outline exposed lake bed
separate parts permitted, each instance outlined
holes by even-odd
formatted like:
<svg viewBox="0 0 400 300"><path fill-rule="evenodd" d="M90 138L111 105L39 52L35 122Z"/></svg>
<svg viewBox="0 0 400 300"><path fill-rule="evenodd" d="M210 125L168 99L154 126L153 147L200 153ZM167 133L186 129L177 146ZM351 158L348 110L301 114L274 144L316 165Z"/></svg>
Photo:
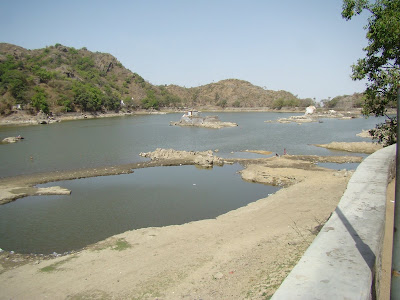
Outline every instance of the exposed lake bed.
<svg viewBox="0 0 400 300"><path fill-rule="evenodd" d="M10 295L18 287L21 295L39 297L46 295L45 289L59 296L93 297L100 294L107 298L117 296L124 298L135 297L150 298L159 297L170 299L188 296L192 298L217 298L230 295L234 298L241 298L244 293L251 293L255 299L260 294L269 295L301 255L315 235L314 229L327 219L341 197L352 171L321 169L318 163L331 162L355 163L362 160L361 156L348 156L343 152L335 153L309 145L336 140L364 141L360 138L335 138L333 132L316 143L310 133L322 130L324 126L330 131L339 122L352 122L357 120L345 120L301 125L304 137L301 145L295 134L283 133L281 126L292 126L291 124L270 124L273 130L260 139L263 134L258 125L249 130L255 131L255 139L249 139L246 122L238 122L239 128L222 129L222 134L208 131L213 147L205 148L201 132L187 128L191 131L179 131L175 130L174 134L184 133L185 142L191 135L191 143L173 149L194 150L220 149L212 155L217 155L227 164L239 162L246 168L240 174L254 172L254 178L244 176L247 181L268 183L287 187L255 201L210 219L163 227L151 227L127 231L87 247L83 250L49 260L40 256L27 256L24 262L19 255L6 252L1 254L3 268L0 272L7 275L2 284L3 295ZM172 159L168 160L160 159L151 161L143 161L126 164L111 164L104 167L53 171L1 178L0 185L23 183L32 187L39 183L76 178L135 172L143 167L193 164L189 161ZM229 157L232 151L243 150L247 148L276 153L281 157L235 158ZM230 144L225 136L238 135L242 146ZM157 147L146 145L144 152L152 151ZM292 142L278 140L283 136L287 138L294 137ZM290 155L282 156L283 148L287 148ZM264 116L251 115L260 121ZM59 275L63 278L63 287L59 283ZM359 132L363 125L351 130ZM85 285L78 285L79 280L84 280ZM165 143L161 138L157 144ZM298 131L293 126L289 130ZM15 269L11 268L25 264Z"/></svg>
<svg viewBox="0 0 400 300"><path fill-rule="evenodd" d="M278 157L273 157L270 164L273 168L256 164L261 168L256 171L257 176L280 173L293 179L292 185L273 194L212 219L192 222L177 226L153 227L127 231L85 248L84 250L53 258L31 255L22 260L22 256L16 254L2 253L3 271L12 276L5 280L2 290L6 293L16 287L17 282L27 282L20 288L21 294L30 293L35 285L34 296L44 295L41 287L36 287L36 283L45 278L47 289L51 286L58 289L51 292L61 296L67 294L93 296L99 291L106 291L107 298L117 293L122 297L138 297L143 293L150 293L146 298L162 295L167 298L181 297L186 294L194 295L198 293L205 298L215 295L216 290L220 296L230 293L236 298L245 290L258 294L255 282L265 282L261 290L265 293L271 293L275 282L281 280L300 256L314 236L313 229L326 219L339 200L352 173L313 167L313 163ZM69 283L65 287L74 286L74 291L68 291L57 284L57 274L62 274ZM77 278L87 278L83 289L75 287ZM116 250L120 244L127 245L121 252ZM254 166L250 161L246 158L245 163ZM283 269L277 267L285 261ZM24 263L16 269L8 269ZM114 286L114 282L120 282L119 286ZM34 275L35 279L27 279ZM105 270L119 270L114 272Z"/></svg>

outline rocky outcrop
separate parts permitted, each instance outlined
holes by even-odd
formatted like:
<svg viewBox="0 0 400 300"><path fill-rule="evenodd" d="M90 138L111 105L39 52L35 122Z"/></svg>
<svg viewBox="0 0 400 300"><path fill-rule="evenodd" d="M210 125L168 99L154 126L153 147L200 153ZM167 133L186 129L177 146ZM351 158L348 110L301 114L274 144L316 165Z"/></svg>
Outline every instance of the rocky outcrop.
<svg viewBox="0 0 400 300"><path fill-rule="evenodd" d="M298 123L298 124L314 122L322 122L321 119L328 118L334 118L344 120L355 118L359 117L358 116L357 114L349 112L345 113L338 112L333 110L329 110L321 113L316 113L313 111L312 113L306 111L305 115L291 116L287 118L281 118L276 121L264 121L267 123L271 123L275 122L282 123Z"/></svg>
<svg viewBox="0 0 400 300"><path fill-rule="evenodd" d="M15 137L8 137L3 139L2 142L3 143L7 144L11 143L15 143L24 139L23 137L19 136Z"/></svg>
<svg viewBox="0 0 400 300"><path fill-rule="evenodd" d="M206 151L180 151L172 149L165 149L157 148L154 152L141 153L138 155L149 158L152 160L181 160L187 162L191 162L191 163L205 167L211 167L214 165L220 165L220 166L224 164L223 160L219 157L213 155L213 151L210 150Z"/></svg>
<svg viewBox="0 0 400 300"><path fill-rule="evenodd" d="M235 127L239 125L237 123L229 122L221 122L218 116L207 116L203 117L197 114L196 115L192 115L184 114L181 118L179 122L171 122L170 125L181 126L194 126L199 127L212 128L217 129L225 127Z"/></svg>

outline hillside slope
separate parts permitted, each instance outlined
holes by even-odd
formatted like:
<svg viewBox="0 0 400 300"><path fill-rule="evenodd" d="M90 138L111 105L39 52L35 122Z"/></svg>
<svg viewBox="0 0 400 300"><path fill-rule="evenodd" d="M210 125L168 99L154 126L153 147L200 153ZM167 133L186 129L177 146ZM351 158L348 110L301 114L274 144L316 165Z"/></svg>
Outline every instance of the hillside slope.
<svg viewBox="0 0 400 300"><path fill-rule="evenodd" d="M139 109L158 109L162 107L260 107L266 107L278 109L284 106L293 107L297 106L304 107L313 103L311 99L299 99L289 92L265 90L246 81L234 79L223 80L219 82L191 88L186 88L174 85L153 85L143 79L140 75L125 68L116 58L109 54L89 51L85 48L77 49L59 44L42 49L28 50L18 46L0 42L0 115L10 114L16 106L26 109L35 114L41 110L46 113L52 112L56 114L74 111L111 111Z"/></svg>
<svg viewBox="0 0 400 300"><path fill-rule="evenodd" d="M174 85L167 86L166 89L170 92L184 99L187 99L188 103L197 106L211 105L225 107L261 107L280 108L283 106L307 106L311 104L311 99L303 100L298 98L289 92L285 91L277 91L267 90L257 86L253 85L249 82L236 79L226 79L218 82L191 88L185 88ZM281 101L281 107L276 107L279 101Z"/></svg>

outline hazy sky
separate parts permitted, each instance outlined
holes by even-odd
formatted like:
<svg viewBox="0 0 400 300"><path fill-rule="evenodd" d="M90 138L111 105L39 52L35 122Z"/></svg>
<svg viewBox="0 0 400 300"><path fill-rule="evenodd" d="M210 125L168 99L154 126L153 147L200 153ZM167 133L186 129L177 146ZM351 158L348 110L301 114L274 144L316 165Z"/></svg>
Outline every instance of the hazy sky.
<svg viewBox="0 0 400 300"><path fill-rule="evenodd" d="M249 81L253 84L275 90L286 90L303 98L310 97L319 100L329 97L363 91L366 84L350 80L351 65L364 56L362 49L367 45L364 27L368 16L359 16L350 21L345 21L341 16L342 0L196 0L133 0L129 1L49 0L0 0L0 41L18 45L31 50L60 43L77 49L85 47L92 51L111 53L127 68L139 74L153 84L175 84L188 87L203 85L224 79L235 78Z"/></svg>

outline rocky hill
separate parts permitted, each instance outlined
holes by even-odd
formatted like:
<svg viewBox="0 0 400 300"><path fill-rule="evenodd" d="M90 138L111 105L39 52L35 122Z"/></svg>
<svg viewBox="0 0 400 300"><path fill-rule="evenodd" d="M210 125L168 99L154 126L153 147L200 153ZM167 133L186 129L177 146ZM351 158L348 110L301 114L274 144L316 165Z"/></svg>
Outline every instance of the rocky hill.
<svg viewBox="0 0 400 300"><path fill-rule="evenodd" d="M355 93L351 95L345 95L337 96L331 99L325 99L321 101L324 107L326 108L340 110L351 110L355 108L362 108L364 101L364 94L362 93Z"/></svg>
<svg viewBox="0 0 400 300"><path fill-rule="evenodd" d="M0 42L0 115L8 115L17 107L21 107L35 113L41 110L46 113L51 112L56 114L74 111L110 111L142 109L158 109L164 107L241 107L245 108L258 107L267 107L277 109L284 107L304 107L313 103L312 99L299 99L289 92L265 90L246 81L230 79L197 87L187 88L174 85L164 85L158 86L150 84L139 75L125 68L116 58L109 54L89 51L85 48L77 49L59 44L42 49L28 50L18 46Z"/></svg>
<svg viewBox="0 0 400 300"><path fill-rule="evenodd" d="M253 85L249 82L235 79L226 79L219 82L191 88L185 88L174 85L170 85L166 87L167 91L178 96L186 101L193 106L208 106L231 107L241 107L245 108L260 107L267 107L277 109L279 109L285 106L296 107L304 107L312 104L312 99L299 99L288 91L277 91L267 90L257 86Z"/></svg>

